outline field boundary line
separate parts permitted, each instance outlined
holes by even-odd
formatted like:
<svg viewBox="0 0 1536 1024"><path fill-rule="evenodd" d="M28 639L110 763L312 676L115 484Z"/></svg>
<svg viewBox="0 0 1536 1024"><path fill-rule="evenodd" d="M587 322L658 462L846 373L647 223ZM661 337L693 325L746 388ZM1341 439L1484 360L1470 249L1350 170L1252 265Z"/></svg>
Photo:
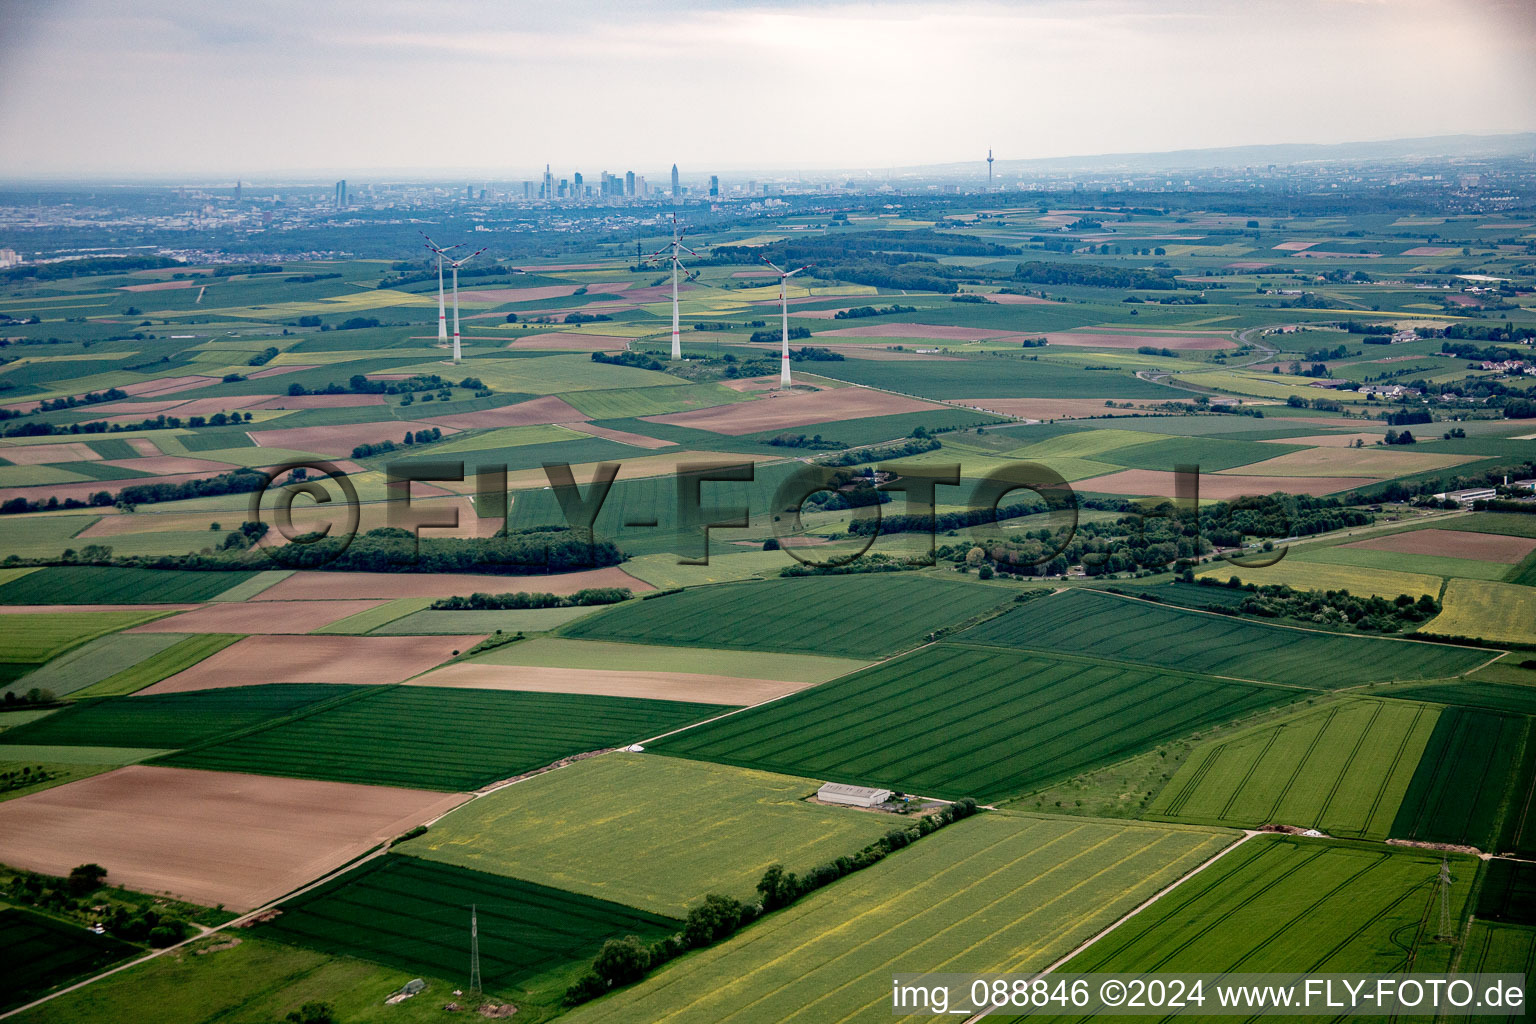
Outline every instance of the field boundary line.
<svg viewBox="0 0 1536 1024"><path fill-rule="evenodd" d="M1097 943L1102 939L1212 865L1256 836L1266 834L1258 830L1244 829L1242 836L1164 887L1106 927L1052 963L1034 974L1035 977L1044 977L1061 968L1071 960ZM967 1018L964 1024L977 1024L993 1011L988 1009Z"/></svg>

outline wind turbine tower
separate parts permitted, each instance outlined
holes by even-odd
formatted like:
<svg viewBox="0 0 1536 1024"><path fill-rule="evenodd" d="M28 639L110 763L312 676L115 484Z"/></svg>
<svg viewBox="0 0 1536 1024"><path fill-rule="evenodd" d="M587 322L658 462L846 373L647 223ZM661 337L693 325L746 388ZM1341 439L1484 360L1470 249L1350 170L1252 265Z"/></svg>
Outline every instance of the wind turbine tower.
<svg viewBox="0 0 1536 1024"><path fill-rule="evenodd" d="M437 246L425 233L419 232L426 241L426 247L436 255L439 284L439 312L438 325L439 329L438 338L439 342L446 343L448 338L447 334L444 295L443 261L445 253L455 248L460 247L461 243L446 248Z"/></svg>
<svg viewBox="0 0 1536 1024"><path fill-rule="evenodd" d="M675 361L682 358L680 339L680 320L678 298L679 283L678 278L679 270L682 266L679 253L683 251L695 256L700 255L682 243L682 239L686 233L686 229L680 230L675 213L672 217L673 230L671 243L646 257L647 262L654 263L662 259L664 253L671 264L672 272L672 306L671 359ZM685 271L685 280L690 281L697 277L697 273Z"/></svg>
<svg viewBox="0 0 1536 1024"><path fill-rule="evenodd" d="M789 332L787 320L787 279L809 268L813 265L806 265L787 272L773 263L764 256L760 258L779 275L781 288L781 311L782 333L781 367L780 388L787 389L792 387L789 351Z"/></svg>
<svg viewBox="0 0 1536 1024"><path fill-rule="evenodd" d="M453 349L452 362L457 365L461 362L461 346L459 304L458 271L460 267L478 255L486 251L485 247L458 260L451 261L454 316L453 321Z"/></svg>
<svg viewBox="0 0 1536 1024"><path fill-rule="evenodd" d="M990 147L987 158L988 170L988 187L991 188L993 184L993 165L994 159L992 151Z"/></svg>

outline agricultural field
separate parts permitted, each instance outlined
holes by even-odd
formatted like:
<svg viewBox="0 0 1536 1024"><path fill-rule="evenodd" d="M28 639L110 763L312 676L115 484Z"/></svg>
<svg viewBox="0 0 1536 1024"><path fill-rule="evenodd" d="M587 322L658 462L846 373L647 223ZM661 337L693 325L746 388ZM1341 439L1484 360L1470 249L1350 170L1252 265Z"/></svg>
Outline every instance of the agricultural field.
<svg viewBox="0 0 1536 1024"><path fill-rule="evenodd" d="M1432 941L1439 915L1439 852L1259 834L1064 965L1066 972L1322 972L1342 970L1383 972L1445 970L1453 947ZM1466 912L1477 861L1460 856L1452 858L1451 913L1456 921Z"/></svg>
<svg viewBox="0 0 1536 1024"><path fill-rule="evenodd" d="M633 934L652 940L677 929L678 921L629 907L515 879L407 856L388 855L370 860L342 876L287 902L282 915L255 930L258 937L385 964L413 977L423 974L456 977L463 973L472 904L477 907L481 968L487 991L514 1000L557 1005L566 985L587 965L604 940Z"/></svg>
<svg viewBox="0 0 1536 1024"><path fill-rule="evenodd" d="M567 1018L575 1024L667 1019L684 1024L755 1019L756 1008L773 1004L776 1021L879 1020L890 1016L890 975L910 963L928 971L1028 972L1041 969L1234 840L1232 833L1140 825L1126 825L991 812L955 825L878 864L806 898L722 944L670 964L640 984L573 1011ZM1015 908L1007 914L993 913L1000 904Z"/></svg>
<svg viewBox="0 0 1536 1024"><path fill-rule="evenodd" d="M1154 819L1242 827L1278 824L1317 829L1335 837L1386 839L1440 715L1433 706L1396 701L1346 699L1299 711L1289 717L1196 748L1149 806L1147 815Z"/></svg>
<svg viewBox="0 0 1536 1024"><path fill-rule="evenodd" d="M657 752L862 785L881 786L927 795L995 801L1139 753L1168 739L1301 699L1301 691L1156 669L1138 669L1094 659L946 643L934 646L774 702L671 736L652 746ZM1015 742L1019 735L1032 736L1027 746Z"/></svg>
<svg viewBox="0 0 1536 1024"><path fill-rule="evenodd" d="M192 603L213 600L224 592L251 581L253 572L185 572L145 569L127 569L86 566L66 566L38 570L0 586L0 605L68 604L134 605Z"/></svg>
<svg viewBox="0 0 1536 1024"><path fill-rule="evenodd" d="M354 860L379 844L452 808L464 797L428 791L134 765L0 803L0 862L61 877L81 862L107 865L112 884L147 893L166 894L200 905L246 911L262 905ZM195 843L185 841L189 831L198 837Z"/></svg>
<svg viewBox="0 0 1536 1024"><path fill-rule="evenodd" d="M1076 591L1031 603L956 635L956 641L1043 651L1073 651L1146 665L1307 687L1333 689L1371 681L1443 678L1465 672L1490 659L1490 654L1450 646L1318 633L1194 611L1185 611L1093 592Z"/></svg>
<svg viewBox="0 0 1536 1024"><path fill-rule="evenodd" d="M1389 831L1392 837L1432 843L1444 843L1488 849L1496 842L1506 799L1513 796L1518 807L1530 805L1530 773L1521 771L1520 754L1529 740L1530 719L1478 709L1447 706L1441 711ZM1527 792L1511 793L1518 779Z"/></svg>
<svg viewBox="0 0 1536 1024"><path fill-rule="evenodd" d="M0 282L0 865L60 874L97 860L115 885L271 915L92 983L19 1015L22 1024L272 1024L325 1001L340 1024L438 1022L499 1014L469 990L471 913L488 1002L515 1005L519 1022L883 1020L894 971L1035 971L1079 951L1066 970L1536 970L1529 859L1536 856L1536 655L1536 515L1446 506L1439 493L1536 477L1531 376L1479 368L1489 347L1532 360L1530 171L1516 160L1475 157L1398 177L1392 213L1324 161L1277 173L1318 179L1280 203L1219 176L1145 195L1022 175L997 194L904 184L763 196L684 194L525 205L505 183L421 190L401 217L396 184L366 183L357 217L333 210L328 186L262 182L238 201L217 183L172 187L11 189L0 206L27 211ZM796 555L844 550L869 488L958 463L966 483L1017 462L1042 463L1073 483L1079 532L1045 577L1015 574L968 516L968 486L939 488L936 565L900 564L929 545L911 521L891 521L853 572L798 576ZM715 894L753 904L770 865L822 882L839 861L858 869L579 1007L562 999L611 937L664 941ZM73 924L32 933L0 902L3 1006L107 965L106 946ZM450 237L483 220L488 248L464 276L464 362L435 339L437 273L416 229ZM324 457L357 488L360 541L340 560L279 528L273 509L292 498L295 533L342 526L337 490L318 468L271 483L252 514L267 467ZM684 359L670 358L671 281L634 257L659 245L674 209L701 256L678 298ZM1340 592L1443 602L1387 639L1340 623ZM622 588L619 604L461 611L430 607L444 597ZM811 269L787 287L794 387L778 387L778 285L759 257ZM1186 573L1311 592L1266 621L1238 588L1196 585ZM123 205L155 211L123 257L88 218ZM838 806L813 797L825 781L897 790L897 810ZM1185 465L1200 467L1201 520L1158 514ZM1441 851L1402 843L1453 848L1450 910L1462 945L1437 943ZM815 463L842 472L795 513L780 486ZM986 808L930 835L912 810L970 796ZM1046 544L1059 521L1030 514L995 529L1011 545ZM1221 555L1269 542L1290 552L1272 568L1240 569ZM402 498L417 512L456 514L457 525L399 532ZM545 544L567 571L504 573ZM479 489L475 470L505 466L506 498ZM734 480L678 478L699 464L736 467ZM611 549L580 550L580 510ZM571 465L579 511L545 469ZM1185 560L1144 570L1141 541ZM430 479L401 484L390 470L444 464ZM393 1006L383 1000L417 976L427 992ZM905 496L887 485L882 516L908 514ZM1367 396L1366 384L1424 390L1404 397Z"/></svg>
<svg viewBox="0 0 1536 1024"><path fill-rule="evenodd" d="M747 900L765 869L775 862L799 873L862 848L892 827L888 816L810 802L819 781L683 759L621 752L584 760L481 798L433 827L426 835L397 847L401 853L496 874L507 875L679 918L711 892ZM616 791L631 794L619 805L612 800Z"/></svg>
<svg viewBox="0 0 1536 1024"><path fill-rule="evenodd" d="M187 955L160 957L104 978L18 1015L15 1020L29 1024L206 1024L214 1020L278 1021L308 1002L323 1000L331 1004L344 1021L368 1024L419 1024L442 1020L442 1005L456 984L431 975L254 937L241 929L233 939L217 934L194 944ZM429 984L422 998L387 1007L383 999L417 976Z"/></svg>
<svg viewBox="0 0 1536 1024"><path fill-rule="evenodd" d="M4 994L0 999L0 1012L26 1002L61 984L91 973L134 954L135 948L108 936L96 936L80 928L21 907L0 907L0 981Z"/></svg>
<svg viewBox="0 0 1536 1024"><path fill-rule="evenodd" d="M1470 637L1493 643L1536 644L1536 588L1479 580L1453 579L1446 585L1442 613L1425 625L1421 632L1447 636Z"/></svg>
<svg viewBox="0 0 1536 1024"><path fill-rule="evenodd" d="M1011 599L1009 592L969 583L897 574L817 577L719 585L627 604L565 628L562 635L586 639L782 652L833 653L847 657L874 657L917 645L935 628L954 625L1003 605Z"/></svg>
<svg viewBox="0 0 1536 1024"><path fill-rule="evenodd" d="M452 791L470 790L545 766L561 758L598 749L627 745L727 710L710 704L579 695L421 687L358 688L350 696L233 738L172 755L161 763L184 767ZM168 696L164 700L242 691L214 690L206 693ZM153 699L139 696L124 699L135 702Z"/></svg>
<svg viewBox="0 0 1536 1024"><path fill-rule="evenodd" d="M199 743L222 734L248 728L270 718L286 716L350 692L352 688L313 684L272 684L157 696L113 697L81 701L47 717L0 733L0 747L17 744L101 747L135 746L173 749Z"/></svg>

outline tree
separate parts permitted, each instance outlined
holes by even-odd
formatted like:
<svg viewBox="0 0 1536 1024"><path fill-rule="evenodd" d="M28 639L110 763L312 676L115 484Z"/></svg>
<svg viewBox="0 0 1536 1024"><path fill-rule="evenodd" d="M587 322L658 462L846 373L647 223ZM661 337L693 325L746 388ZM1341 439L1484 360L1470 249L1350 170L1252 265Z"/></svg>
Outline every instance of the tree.
<svg viewBox="0 0 1536 1024"><path fill-rule="evenodd" d="M98 864L88 863L77 866L70 871L66 881L66 887L72 896L78 898L96 890L102 886L107 875L107 870Z"/></svg>
<svg viewBox="0 0 1536 1024"><path fill-rule="evenodd" d="M629 934L621 939L610 939L605 942L594 961L593 969L597 976L612 987L631 983L643 977L651 965L651 954L649 949L639 937Z"/></svg>
<svg viewBox="0 0 1536 1024"><path fill-rule="evenodd" d="M320 1001L312 1001L302 1005L298 1010L290 1011L283 1020L289 1024L336 1024L337 1019L334 1007L328 1003Z"/></svg>
<svg viewBox="0 0 1536 1024"><path fill-rule="evenodd" d="M684 940L689 946L702 947L729 935L742 923L746 908L737 899L711 893L706 895L704 903L691 909L685 919L683 931Z"/></svg>

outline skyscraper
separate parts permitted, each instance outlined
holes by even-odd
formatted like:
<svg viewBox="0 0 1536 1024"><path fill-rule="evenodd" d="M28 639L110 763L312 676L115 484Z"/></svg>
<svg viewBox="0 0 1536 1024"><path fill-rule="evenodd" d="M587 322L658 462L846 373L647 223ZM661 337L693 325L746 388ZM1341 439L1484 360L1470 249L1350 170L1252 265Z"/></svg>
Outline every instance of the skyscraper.
<svg viewBox="0 0 1536 1024"><path fill-rule="evenodd" d="M680 196L679 177L678 166L674 163L671 170L671 193L674 198Z"/></svg>
<svg viewBox="0 0 1536 1024"><path fill-rule="evenodd" d="M636 196L636 177L634 171L629 171L625 173L624 186L624 195L630 197Z"/></svg>
<svg viewBox="0 0 1536 1024"><path fill-rule="evenodd" d="M583 177L580 171L573 173L571 194L572 198L579 198L582 193Z"/></svg>
<svg viewBox="0 0 1536 1024"><path fill-rule="evenodd" d="M554 198L554 184L552 175L549 164L546 164L540 195L540 199L550 199Z"/></svg>
<svg viewBox="0 0 1536 1024"><path fill-rule="evenodd" d="M348 206L347 185L346 179L335 182L333 204L336 209L344 209Z"/></svg>
<svg viewBox="0 0 1536 1024"><path fill-rule="evenodd" d="M240 203L242 198L243 182L238 179L234 191L234 200L236 204Z"/></svg>
<svg viewBox="0 0 1536 1024"><path fill-rule="evenodd" d="M717 175L711 175L709 181L709 195L712 197L719 197L719 179Z"/></svg>

